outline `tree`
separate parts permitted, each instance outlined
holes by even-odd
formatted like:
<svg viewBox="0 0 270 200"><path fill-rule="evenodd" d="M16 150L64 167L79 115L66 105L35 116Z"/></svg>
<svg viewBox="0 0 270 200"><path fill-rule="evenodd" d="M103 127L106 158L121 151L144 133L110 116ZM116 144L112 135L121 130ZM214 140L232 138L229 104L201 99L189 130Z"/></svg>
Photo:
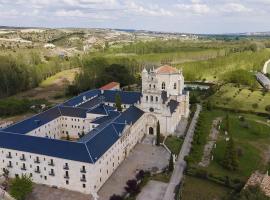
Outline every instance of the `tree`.
<svg viewBox="0 0 270 200"><path fill-rule="evenodd" d="M160 134L160 124L158 120L157 125L156 138L156 145L159 146L160 144L160 139L161 141Z"/></svg>
<svg viewBox="0 0 270 200"><path fill-rule="evenodd" d="M229 138L231 139L227 142L224 156L223 163L224 168L228 169L229 170L233 171L237 170L239 166L238 167L237 152L235 148L234 141L232 137Z"/></svg>
<svg viewBox="0 0 270 200"><path fill-rule="evenodd" d="M124 200L124 198L122 196L114 194L114 196L113 194L110 198L110 200Z"/></svg>
<svg viewBox="0 0 270 200"><path fill-rule="evenodd" d="M22 175L22 177L16 177L11 183L10 189L10 193L15 199L20 200L25 200L26 197L31 193L33 188L33 184L31 178L25 175Z"/></svg>
<svg viewBox="0 0 270 200"><path fill-rule="evenodd" d="M128 185L125 187L125 189L126 191L132 195L139 193L140 191L139 187L136 180L132 179L134 180L128 180L126 184Z"/></svg>
<svg viewBox="0 0 270 200"><path fill-rule="evenodd" d="M206 106L207 110L211 111L213 107L211 101L208 100Z"/></svg>
<svg viewBox="0 0 270 200"><path fill-rule="evenodd" d="M168 169L171 173L174 169L174 165L173 158L173 154L171 153L169 161L169 165Z"/></svg>
<svg viewBox="0 0 270 200"><path fill-rule="evenodd" d="M119 93L118 92L115 96L115 104L118 112L119 110L121 113L122 109L122 105L121 98Z"/></svg>

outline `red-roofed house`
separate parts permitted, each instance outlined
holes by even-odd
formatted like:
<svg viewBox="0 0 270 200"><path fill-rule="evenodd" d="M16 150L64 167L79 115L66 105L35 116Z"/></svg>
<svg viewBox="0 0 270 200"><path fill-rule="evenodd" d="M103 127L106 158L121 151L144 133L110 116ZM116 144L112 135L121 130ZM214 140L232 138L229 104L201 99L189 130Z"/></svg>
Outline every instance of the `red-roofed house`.
<svg viewBox="0 0 270 200"><path fill-rule="evenodd" d="M100 88L102 90L120 90L120 83L116 82L111 82L105 85Z"/></svg>

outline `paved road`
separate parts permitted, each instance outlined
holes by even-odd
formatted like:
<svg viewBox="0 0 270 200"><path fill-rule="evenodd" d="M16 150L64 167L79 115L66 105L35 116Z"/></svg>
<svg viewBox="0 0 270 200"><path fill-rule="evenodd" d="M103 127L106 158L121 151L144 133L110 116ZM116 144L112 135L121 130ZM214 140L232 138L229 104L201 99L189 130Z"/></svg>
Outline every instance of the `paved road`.
<svg viewBox="0 0 270 200"><path fill-rule="evenodd" d="M201 110L201 105L198 105L197 103L197 108L193 118L191 122L186 136L180 152L178 156L178 160L176 161L174 170L172 175L168 186L164 196L163 199L164 200L174 200L175 193L174 192L175 188L180 182L183 176L183 172L186 166L184 159L185 156L188 155L191 147L191 143L193 139L193 136L198 117Z"/></svg>

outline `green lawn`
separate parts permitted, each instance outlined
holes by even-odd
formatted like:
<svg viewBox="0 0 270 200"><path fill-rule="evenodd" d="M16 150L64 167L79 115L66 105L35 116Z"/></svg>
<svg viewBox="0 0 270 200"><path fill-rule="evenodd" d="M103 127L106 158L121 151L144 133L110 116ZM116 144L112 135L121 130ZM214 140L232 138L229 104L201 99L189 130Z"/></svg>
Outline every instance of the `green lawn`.
<svg viewBox="0 0 270 200"><path fill-rule="evenodd" d="M173 154L178 155L182 146L183 142L183 139L179 138L175 136L168 136L166 139L165 144L170 150Z"/></svg>
<svg viewBox="0 0 270 200"><path fill-rule="evenodd" d="M217 143L217 147L213 150L214 160L210 164L210 165L207 169L208 172L222 177L227 176L234 178L238 178L242 180L246 180L255 170L260 170L265 171L268 167L268 161L270 157L265 156L269 150L270 138L270 125L266 123L266 118L260 117L255 115L245 114L230 114L230 131L232 135L235 142L235 146L238 153L239 170L232 172L227 170L222 167L222 163L224 155L226 144L225 138L226 138L225 134L221 130ZM240 115L246 119L243 122L239 118Z"/></svg>
<svg viewBox="0 0 270 200"><path fill-rule="evenodd" d="M182 192L182 200L222 200L225 196L226 198L231 191L231 190L227 188L217 184L209 181L189 176L185 176L183 189Z"/></svg>
<svg viewBox="0 0 270 200"><path fill-rule="evenodd" d="M266 113L265 108L268 105L270 105L270 93L263 93L262 91L258 90L252 91L247 88L242 86L239 88L235 86L232 84L227 84L222 86L218 92L213 96L210 99L215 106L240 110L247 111L261 112ZM255 106L254 108L254 104L256 104Z"/></svg>
<svg viewBox="0 0 270 200"><path fill-rule="evenodd" d="M76 68L74 69L70 69L62 71L46 79L40 83L40 86L42 87L46 87L56 84L54 85L59 84L63 84L63 81L67 81L71 83L74 80L75 74L80 70Z"/></svg>

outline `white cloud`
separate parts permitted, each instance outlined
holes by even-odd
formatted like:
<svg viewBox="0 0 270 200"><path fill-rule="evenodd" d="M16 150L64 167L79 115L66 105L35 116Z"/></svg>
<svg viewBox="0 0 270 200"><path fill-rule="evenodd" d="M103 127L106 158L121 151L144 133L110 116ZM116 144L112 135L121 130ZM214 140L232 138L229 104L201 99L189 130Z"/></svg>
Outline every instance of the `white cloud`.
<svg viewBox="0 0 270 200"><path fill-rule="evenodd" d="M143 6L138 4L133 1L127 1L126 4L127 10L132 12L144 15L153 16L173 16L173 13L171 11L167 10L164 9L157 5L158 4L147 6L149 7Z"/></svg>
<svg viewBox="0 0 270 200"><path fill-rule="evenodd" d="M241 4L235 3L227 3L229 4L225 4L221 9L221 11L226 12L231 12L238 13L249 12L253 10L249 8L248 8L245 6Z"/></svg>
<svg viewBox="0 0 270 200"><path fill-rule="evenodd" d="M199 3L199 1L197 1L193 0L191 4L177 4L176 6L179 10L187 12L191 12L191 14L206 14L210 12L211 11L210 7L206 4Z"/></svg>
<svg viewBox="0 0 270 200"><path fill-rule="evenodd" d="M55 12L55 16L60 17L68 17L83 18L87 18L91 19L100 20L110 19L111 17L105 15L101 15L94 13L90 13L84 12L80 10L67 10L61 9L63 10L58 10Z"/></svg>

